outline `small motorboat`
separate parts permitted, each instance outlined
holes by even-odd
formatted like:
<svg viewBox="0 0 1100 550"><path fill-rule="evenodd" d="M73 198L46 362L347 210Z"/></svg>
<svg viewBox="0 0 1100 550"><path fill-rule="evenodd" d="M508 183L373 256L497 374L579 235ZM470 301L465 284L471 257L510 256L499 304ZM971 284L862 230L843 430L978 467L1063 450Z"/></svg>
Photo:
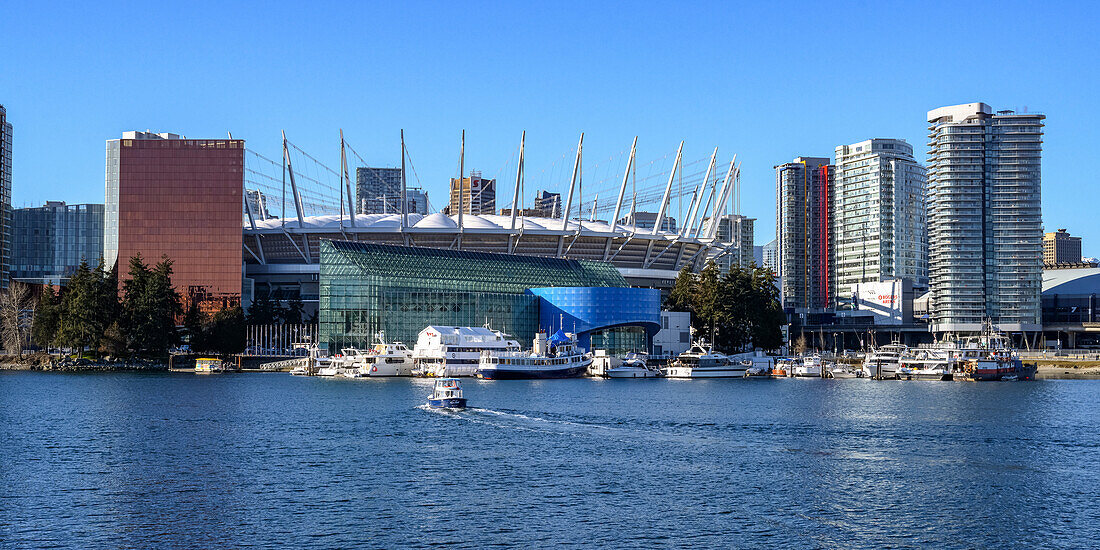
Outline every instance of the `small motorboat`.
<svg viewBox="0 0 1100 550"><path fill-rule="evenodd" d="M624 357L619 365L606 370L606 376L609 378L645 378L656 377L660 375L660 369L653 367L649 367L644 357L631 353Z"/></svg>
<svg viewBox="0 0 1100 550"><path fill-rule="evenodd" d="M463 396L463 392L460 386L458 378L440 378L435 380L433 392L429 397L428 402L428 407L433 408L462 409L466 407L467 400Z"/></svg>

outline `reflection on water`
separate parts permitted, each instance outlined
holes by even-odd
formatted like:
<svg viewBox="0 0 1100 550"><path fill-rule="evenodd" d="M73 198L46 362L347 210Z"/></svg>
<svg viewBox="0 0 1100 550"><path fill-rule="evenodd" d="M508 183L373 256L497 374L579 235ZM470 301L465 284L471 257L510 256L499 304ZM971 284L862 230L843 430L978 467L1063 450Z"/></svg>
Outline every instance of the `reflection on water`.
<svg viewBox="0 0 1100 550"><path fill-rule="evenodd" d="M269 374L211 376L114 374L83 375L0 373L0 547L286 547L554 545L749 547L1087 547L1100 537L1094 494L1100 474L1100 383L1077 380L1019 383L875 382L862 380L558 381L466 381L467 411L439 411L423 407L431 384L413 380L320 380Z"/></svg>

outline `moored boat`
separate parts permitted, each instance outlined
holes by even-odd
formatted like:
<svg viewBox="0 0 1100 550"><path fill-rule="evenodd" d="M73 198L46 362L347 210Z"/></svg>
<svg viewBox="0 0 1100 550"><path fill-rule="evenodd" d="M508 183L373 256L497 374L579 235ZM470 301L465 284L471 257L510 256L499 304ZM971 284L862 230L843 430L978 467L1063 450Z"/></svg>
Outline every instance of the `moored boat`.
<svg viewBox="0 0 1100 550"><path fill-rule="evenodd" d="M413 351L414 375L437 377L474 376L479 367L480 358L483 351L510 352L519 352L521 348L518 342L501 332L482 327L429 326L420 332L417 343Z"/></svg>
<svg viewBox="0 0 1100 550"><path fill-rule="evenodd" d="M545 332L536 333L531 352L486 350L482 352L476 373L478 377L488 380L570 378L583 376L593 360L577 346L573 336L560 329L548 338Z"/></svg>
<svg viewBox="0 0 1100 550"><path fill-rule="evenodd" d="M644 355L630 353L623 358L619 365L611 368L607 370L606 375L609 378L652 378L660 375L660 369L649 366Z"/></svg>
<svg viewBox="0 0 1100 550"><path fill-rule="evenodd" d="M386 342L383 331L376 334L377 344L357 359L358 370L363 376L378 377L412 376L414 368L413 352L404 344L400 342Z"/></svg>
<svg viewBox="0 0 1100 550"><path fill-rule="evenodd" d="M696 341L689 350L676 357L662 372L666 378L744 378L747 369L746 365L732 362L728 356L713 351L711 347L702 341Z"/></svg>
<svg viewBox="0 0 1100 550"><path fill-rule="evenodd" d="M792 376L797 377L822 377L825 366L821 356L817 354L813 354L802 357L800 361L795 363L792 369Z"/></svg>
<svg viewBox="0 0 1100 550"><path fill-rule="evenodd" d="M895 343L872 349L866 356L862 368L863 376L876 379L896 378L900 357L909 350L905 345Z"/></svg>

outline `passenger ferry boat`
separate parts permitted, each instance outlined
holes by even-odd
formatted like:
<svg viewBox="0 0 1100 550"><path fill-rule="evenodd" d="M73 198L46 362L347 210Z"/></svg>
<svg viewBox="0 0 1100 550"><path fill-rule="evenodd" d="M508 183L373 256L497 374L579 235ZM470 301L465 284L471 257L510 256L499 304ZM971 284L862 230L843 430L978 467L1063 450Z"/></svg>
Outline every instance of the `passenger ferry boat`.
<svg viewBox="0 0 1100 550"><path fill-rule="evenodd" d="M509 338L502 332L481 327L429 326L419 333L418 340L413 352L414 369L413 375L440 377L474 376L479 367L482 351L511 352L521 351L518 341Z"/></svg>
<svg viewBox="0 0 1100 550"><path fill-rule="evenodd" d="M212 358L200 358L196 360L194 371L197 374L208 374L223 373L227 371L223 363L220 359Z"/></svg>
<svg viewBox="0 0 1100 550"><path fill-rule="evenodd" d="M568 378L583 376L593 359L577 347L573 335L560 329L548 338L545 332L540 332L535 336L532 352L484 350L481 355L476 375L486 380Z"/></svg>
<svg viewBox="0 0 1100 550"><path fill-rule="evenodd" d="M428 400L428 407L435 408L462 409L466 407L467 401L460 386L459 380L455 378L440 378L435 381L433 391Z"/></svg>
<svg viewBox="0 0 1100 550"><path fill-rule="evenodd" d="M377 342L372 349L357 358L356 364L359 372L364 376L377 377L412 376L414 368L413 352L404 344L400 342L389 343L385 341L384 332L379 332L376 336Z"/></svg>
<svg viewBox="0 0 1100 550"><path fill-rule="evenodd" d="M872 349L867 355L864 361L862 370L865 377L878 379L889 378L896 378L900 358L908 352L908 348L901 344L895 343Z"/></svg>
<svg viewBox="0 0 1100 550"><path fill-rule="evenodd" d="M675 359L662 371L665 377L672 378L739 378L744 377L747 369L746 365L732 362L727 355L713 352L712 348L702 341L696 341L689 350L681 354Z"/></svg>
<svg viewBox="0 0 1100 550"><path fill-rule="evenodd" d="M607 370L606 375L609 378L651 378L660 376L660 369L649 366L646 360L646 356L633 353L629 353L621 360L620 364Z"/></svg>

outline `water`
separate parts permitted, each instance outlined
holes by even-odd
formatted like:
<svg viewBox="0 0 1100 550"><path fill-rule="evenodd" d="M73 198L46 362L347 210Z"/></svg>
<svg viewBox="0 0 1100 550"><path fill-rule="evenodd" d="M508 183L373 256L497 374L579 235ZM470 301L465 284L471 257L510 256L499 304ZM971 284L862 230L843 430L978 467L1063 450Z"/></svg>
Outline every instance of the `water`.
<svg viewBox="0 0 1100 550"><path fill-rule="evenodd" d="M861 380L589 380L464 382L472 409L454 413L424 409L429 380L329 380L274 374L217 375L147 374L62 375L0 372L0 548L457 547L517 546L882 548L1091 547L1100 539L1097 491L1100 486L1100 382L1042 381L1027 383L874 382Z"/></svg>

